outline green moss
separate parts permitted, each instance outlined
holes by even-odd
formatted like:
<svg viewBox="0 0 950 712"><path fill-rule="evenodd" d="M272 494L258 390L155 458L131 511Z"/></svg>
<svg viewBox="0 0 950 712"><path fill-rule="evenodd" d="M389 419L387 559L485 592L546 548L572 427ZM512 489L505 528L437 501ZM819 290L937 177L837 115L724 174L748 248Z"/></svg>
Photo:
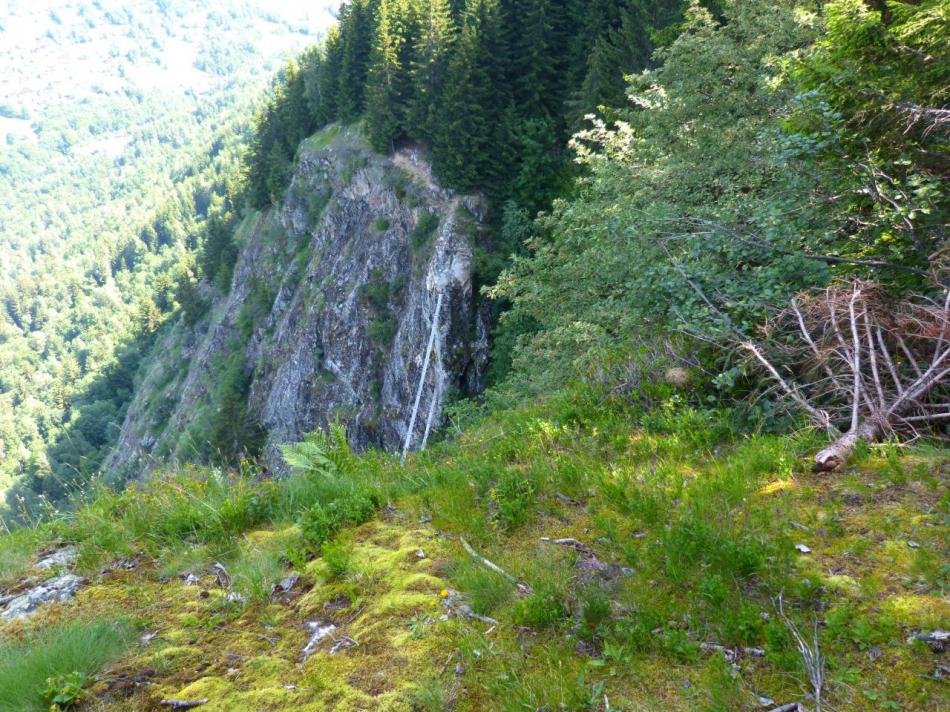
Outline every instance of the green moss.
<svg viewBox="0 0 950 712"><path fill-rule="evenodd" d="M340 138L342 130L341 126L337 124L332 124L318 131L314 134L306 139L301 144L301 148L305 150L317 151L326 148L337 141Z"/></svg>

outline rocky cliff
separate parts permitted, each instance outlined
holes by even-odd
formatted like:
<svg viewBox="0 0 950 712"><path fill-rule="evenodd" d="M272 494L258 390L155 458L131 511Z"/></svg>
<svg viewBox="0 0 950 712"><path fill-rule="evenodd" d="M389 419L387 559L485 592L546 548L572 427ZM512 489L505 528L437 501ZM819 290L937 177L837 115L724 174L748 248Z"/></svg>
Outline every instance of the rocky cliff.
<svg viewBox="0 0 950 712"><path fill-rule="evenodd" d="M147 365L108 467L126 471L145 457L191 459L207 452L209 424L227 413L224 398L243 398L245 415L263 435L265 459L275 463L276 446L335 420L345 424L352 443L398 449L406 436L434 321L433 355L423 382L412 443L421 442L430 411L437 426L443 404L450 393L477 391L486 356L485 327L480 322L473 293L473 247L484 218L482 201L441 189L420 153L406 148L387 158L372 152L354 131L331 127L302 143L291 182L281 204L265 212L248 214L236 232L240 250L229 294L215 296L209 314L194 326L182 320L164 335Z"/></svg>

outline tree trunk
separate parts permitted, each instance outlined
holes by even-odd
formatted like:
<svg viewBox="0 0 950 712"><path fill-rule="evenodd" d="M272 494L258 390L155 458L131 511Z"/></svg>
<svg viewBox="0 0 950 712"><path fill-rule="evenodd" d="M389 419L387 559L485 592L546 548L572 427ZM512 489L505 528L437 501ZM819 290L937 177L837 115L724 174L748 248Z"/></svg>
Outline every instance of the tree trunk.
<svg viewBox="0 0 950 712"><path fill-rule="evenodd" d="M858 442L874 442L882 437L885 430L879 422L869 419L843 434L827 447L818 452L814 457L813 472L827 472L835 470L844 464L852 453Z"/></svg>

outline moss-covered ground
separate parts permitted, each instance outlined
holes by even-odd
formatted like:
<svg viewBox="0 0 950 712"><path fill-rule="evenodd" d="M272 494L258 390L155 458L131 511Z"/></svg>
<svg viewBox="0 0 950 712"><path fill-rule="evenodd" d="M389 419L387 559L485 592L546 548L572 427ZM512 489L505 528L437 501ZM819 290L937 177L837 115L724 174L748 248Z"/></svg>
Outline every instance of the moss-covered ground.
<svg viewBox="0 0 950 712"><path fill-rule="evenodd" d="M806 457L821 441L811 434L755 435L732 425L728 414L691 409L673 400L647 413L580 392L535 406L499 412L403 465L383 455L354 456L333 439L313 440L310 460L297 458L293 476L275 482L247 462L233 472L193 469L160 474L122 494L99 490L77 512L0 541L3 580L8 590L26 577L52 575L29 568L32 556L66 542L77 544L85 584L74 601L48 605L29 620L1 624L0 633L7 644L64 620L132 620L143 638L120 661L105 665L90 685L87 710L154 710L162 698L208 699L202 710L756 710L796 701L815 708L800 655L777 603L810 641L816 629L824 665L823 710L938 710L950 708L946 653L911 636L950 628L950 461L945 450L928 446L864 448L841 474L811 474ZM301 654L313 630L308 624L335 627L305 660ZM465 551L462 540L521 584L516 586ZM300 577L288 591L272 588L293 571Z"/></svg>

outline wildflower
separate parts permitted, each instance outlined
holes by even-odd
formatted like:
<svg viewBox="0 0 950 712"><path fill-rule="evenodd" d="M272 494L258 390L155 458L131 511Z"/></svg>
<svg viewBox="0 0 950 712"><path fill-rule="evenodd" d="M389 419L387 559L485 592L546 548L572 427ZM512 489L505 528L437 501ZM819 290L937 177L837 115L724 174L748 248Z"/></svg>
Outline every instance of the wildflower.
<svg viewBox="0 0 950 712"><path fill-rule="evenodd" d="M444 599L448 597L449 593L447 589L442 589L440 592L440 597Z"/></svg>

